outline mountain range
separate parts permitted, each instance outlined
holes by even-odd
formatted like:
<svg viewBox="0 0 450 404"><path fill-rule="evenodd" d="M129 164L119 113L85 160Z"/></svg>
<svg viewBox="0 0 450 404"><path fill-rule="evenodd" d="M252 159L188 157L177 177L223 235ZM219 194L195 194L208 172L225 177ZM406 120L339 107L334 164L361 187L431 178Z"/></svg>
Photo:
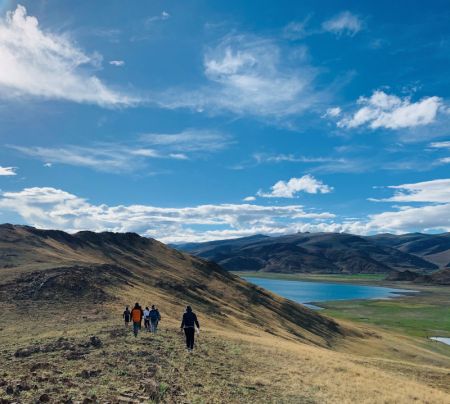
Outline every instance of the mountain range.
<svg viewBox="0 0 450 404"><path fill-rule="evenodd" d="M178 249L215 262L227 270L293 273L388 273L394 270L409 270L421 272L430 272L442 268L450 268L450 233L432 235L417 233L400 235L382 234L371 236L361 236L343 233L298 233L296 234L274 237L259 235L228 240L221 240L202 243L189 243L176 245Z"/></svg>

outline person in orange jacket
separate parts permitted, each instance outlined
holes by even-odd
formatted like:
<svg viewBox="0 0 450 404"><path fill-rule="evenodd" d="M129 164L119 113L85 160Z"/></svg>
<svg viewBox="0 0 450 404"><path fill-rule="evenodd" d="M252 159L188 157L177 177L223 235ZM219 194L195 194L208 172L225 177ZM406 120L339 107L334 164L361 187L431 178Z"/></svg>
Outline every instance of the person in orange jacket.
<svg viewBox="0 0 450 404"><path fill-rule="evenodd" d="M137 302L131 312L131 318L133 322L133 332L135 337L137 337L138 332L141 327L141 323L143 315L143 312L141 306Z"/></svg>

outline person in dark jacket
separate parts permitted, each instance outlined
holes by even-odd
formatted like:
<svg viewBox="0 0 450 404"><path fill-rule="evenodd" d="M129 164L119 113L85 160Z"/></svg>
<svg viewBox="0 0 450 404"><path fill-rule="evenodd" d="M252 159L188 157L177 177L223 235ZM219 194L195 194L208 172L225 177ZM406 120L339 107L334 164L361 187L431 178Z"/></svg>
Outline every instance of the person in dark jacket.
<svg viewBox="0 0 450 404"><path fill-rule="evenodd" d="M151 305L152 308L149 313L150 329L150 330L152 333L156 333L158 324L161 319L161 317L159 311L156 307L155 305Z"/></svg>
<svg viewBox="0 0 450 404"><path fill-rule="evenodd" d="M125 326L128 327L131 320L131 313L129 309L129 306L126 306L126 308L124 312L123 313L123 318L125 322Z"/></svg>
<svg viewBox="0 0 450 404"><path fill-rule="evenodd" d="M200 330L200 326L196 314L192 310L191 306L187 306L186 311L183 315L182 320L181 327L184 331L186 338L186 347L189 352L193 352L192 351L194 347L195 337L195 327Z"/></svg>

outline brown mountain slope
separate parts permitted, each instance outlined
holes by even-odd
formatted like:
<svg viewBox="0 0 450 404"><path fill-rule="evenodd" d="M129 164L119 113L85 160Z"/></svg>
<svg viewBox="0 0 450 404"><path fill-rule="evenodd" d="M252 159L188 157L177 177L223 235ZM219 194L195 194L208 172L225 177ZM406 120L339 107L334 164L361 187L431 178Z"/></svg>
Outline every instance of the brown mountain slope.
<svg viewBox="0 0 450 404"><path fill-rule="evenodd" d="M354 235L342 233L299 233L290 235L277 237L253 237L231 240L226 240L203 243L180 245L179 248L190 253L215 262L229 270L298 273L312 272L321 273L386 273L394 269L432 270L437 269L436 265L419 257L399 250L386 245L379 245L366 238Z"/></svg>
<svg viewBox="0 0 450 404"><path fill-rule="evenodd" d="M235 326L238 321L242 325L264 329L272 328L271 332L327 346L345 333L336 322L293 302L283 299L246 282L222 269L217 265L172 249L157 241L134 234L80 232L72 235L59 231L40 230L26 226L2 225L0 229L0 297L5 301L11 300L20 301L29 299L62 302L72 299L84 299L89 303L130 296L140 301L144 295L153 294L166 305L191 304L217 322L229 326Z"/></svg>

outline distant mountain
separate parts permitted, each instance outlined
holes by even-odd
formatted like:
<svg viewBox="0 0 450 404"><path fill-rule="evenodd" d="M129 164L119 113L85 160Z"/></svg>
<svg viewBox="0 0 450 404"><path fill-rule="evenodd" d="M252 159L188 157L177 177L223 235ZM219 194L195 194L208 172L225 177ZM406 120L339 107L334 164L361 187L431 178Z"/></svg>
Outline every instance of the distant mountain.
<svg viewBox="0 0 450 404"><path fill-rule="evenodd" d="M215 262L229 270L295 273L387 273L395 269L429 271L438 269L438 265L413 254L403 251L388 244L387 240L391 235L378 239L342 233L299 233L291 235L276 237L257 236L230 240L215 241L206 243L184 244L177 247L182 250Z"/></svg>
<svg viewBox="0 0 450 404"><path fill-rule="evenodd" d="M396 248L401 251L421 257L441 267L450 267L450 233L434 234L411 233L402 235L382 234L366 237L375 243L382 246L388 246Z"/></svg>
<svg viewBox="0 0 450 404"><path fill-rule="evenodd" d="M176 313L177 317L171 320L178 322L178 313L185 304L193 305L196 311L220 328L227 327L265 330L269 322L273 327L273 332L326 346L342 334L340 327L336 322L291 301L286 300L247 282L223 269L216 264L170 248L158 241L131 233L93 232L85 231L73 234L52 230L42 230L27 226L5 224L0 226L0 303L13 302L20 305L30 301L34 310L43 303L46 308L49 302L56 306L68 303L71 308L77 307L82 311L84 306L106 302L119 304L128 304L136 302L157 302L167 314Z"/></svg>

